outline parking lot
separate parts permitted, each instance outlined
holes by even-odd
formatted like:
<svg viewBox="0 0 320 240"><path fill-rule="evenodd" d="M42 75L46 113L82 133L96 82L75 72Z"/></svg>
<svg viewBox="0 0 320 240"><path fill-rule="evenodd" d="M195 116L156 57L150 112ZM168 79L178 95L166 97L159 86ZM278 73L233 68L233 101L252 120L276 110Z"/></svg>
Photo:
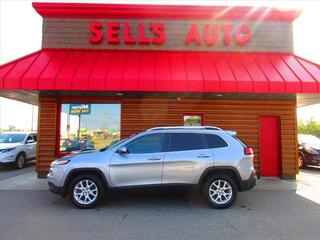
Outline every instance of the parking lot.
<svg viewBox="0 0 320 240"><path fill-rule="evenodd" d="M309 168L301 172L296 181L286 181L275 179L264 179L260 181L253 191L240 193L238 199L231 208L224 210L215 210L208 207L199 197L194 199L191 194L179 190L167 191L137 191L115 192L98 208L90 210L80 210L73 207L69 201L47 191L46 180L42 179L37 179L32 166L25 169L19 170L15 176L13 170L0 170L0 213L0 240L39 239L129 239L315 239L319 238L320 212L320 168Z"/></svg>

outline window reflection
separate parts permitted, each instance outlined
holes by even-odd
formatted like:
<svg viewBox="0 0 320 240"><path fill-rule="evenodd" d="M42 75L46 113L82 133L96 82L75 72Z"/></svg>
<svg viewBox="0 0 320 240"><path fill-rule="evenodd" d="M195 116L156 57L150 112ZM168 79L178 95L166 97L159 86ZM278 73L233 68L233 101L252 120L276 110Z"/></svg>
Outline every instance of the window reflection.
<svg viewBox="0 0 320 240"><path fill-rule="evenodd" d="M60 132L60 151L70 153L68 152L83 151L98 150L109 145L113 142L120 140L120 104L107 104L73 103L71 104L62 104L61 107Z"/></svg>

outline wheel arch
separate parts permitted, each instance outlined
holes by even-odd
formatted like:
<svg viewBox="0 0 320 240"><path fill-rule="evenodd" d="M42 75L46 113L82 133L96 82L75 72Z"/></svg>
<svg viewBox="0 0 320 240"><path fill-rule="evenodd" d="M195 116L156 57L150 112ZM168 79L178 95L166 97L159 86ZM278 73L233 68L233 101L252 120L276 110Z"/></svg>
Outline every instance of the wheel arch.
<svg viewBox="0 0 320 240"><path fill-rule="evenodd" d="M63 196L66 196L68 191L69 186L72 180L73 179L78 176L84 174L91 174L95 175L100 178L105 187L105 189L107 189L109 188L109 184L105 176L101 170L97 168L75 168L77 169L72 169L68 174L65 181L63 189Z"/></svg>
<svg viewBox="0 0 320 240"><path fill-rule="evenodd" d="M26 159L27 155L26 152L24 150L20 150L16 155L16 159L20 154L23 154L25 157Z"/></svg>
<svg viewBox="0 0 320 240"><path fill-rule="evenodd" d="M307 157L304 155L307 155L303 152L305 151L299 150L298 153L299 156L300 154L303 158Z"/></svg>
<svg viewBox="0 0 320 240"><path fill-rule="evenodd" d="M236 168L229 166L218 166L214 167L210 167L205 170L201 176L198 183L199 187L203 186L203 185L211 175L216 174L223 174L228 176L232 178L236 184L239 191L241 191L242 187L242 182L241 177L239 173Z"/></svg>

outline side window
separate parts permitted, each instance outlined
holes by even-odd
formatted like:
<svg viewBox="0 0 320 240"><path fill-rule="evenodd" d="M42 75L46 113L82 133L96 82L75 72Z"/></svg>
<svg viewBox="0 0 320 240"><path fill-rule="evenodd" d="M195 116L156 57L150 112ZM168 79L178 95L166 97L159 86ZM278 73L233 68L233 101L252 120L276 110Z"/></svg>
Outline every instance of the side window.
<svg viewBox="0 0 320 240"><path fill-rule="evenodd" d="M32 135L28 135L27 139L26 140L26 141L33 140L34 140Z"/></svg>
<svg viewBox="0 0 320 240"><path fill-rule="evenodd" d="M207 143L209 148L220 148L227 147L228 145L221 137L213 134L206 134Z"/></svg>
<svg viewBox="0 0 320 240"><path fill-rule="evenodd" d="M35 142L37 142L37 135L35 133L33 136Z"/></svg>
<svg viewBox="0 0 320 240"><path fill-rule="evenodd" d="M143 136L127 144L126 147L130 155L131 154L138 154L153 153L162 152L162 148L164 141L164 134L152 134L144 136Z"/></svg>
<svg viewBox="0 0 320 240"><path fill-rule="evenodd" d="M170 144L169 151L181 151L192 150L203 149L207 148L206 146L205 139L203 134L191 133L174 133L170 134Z"/></svg>

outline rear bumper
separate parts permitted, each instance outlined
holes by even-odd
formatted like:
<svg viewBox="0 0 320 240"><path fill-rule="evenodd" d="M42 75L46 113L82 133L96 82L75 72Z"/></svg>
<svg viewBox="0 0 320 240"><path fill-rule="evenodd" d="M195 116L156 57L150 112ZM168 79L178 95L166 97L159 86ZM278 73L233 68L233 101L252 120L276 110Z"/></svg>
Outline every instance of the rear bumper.
<svg viewBox="0 0 320 240"><path fill-rule="evenodd" d="M254 172L253 172L248 180L242 181L240 181L239 191L246 191L252 189L256 184L257 179Z"/></svg>

